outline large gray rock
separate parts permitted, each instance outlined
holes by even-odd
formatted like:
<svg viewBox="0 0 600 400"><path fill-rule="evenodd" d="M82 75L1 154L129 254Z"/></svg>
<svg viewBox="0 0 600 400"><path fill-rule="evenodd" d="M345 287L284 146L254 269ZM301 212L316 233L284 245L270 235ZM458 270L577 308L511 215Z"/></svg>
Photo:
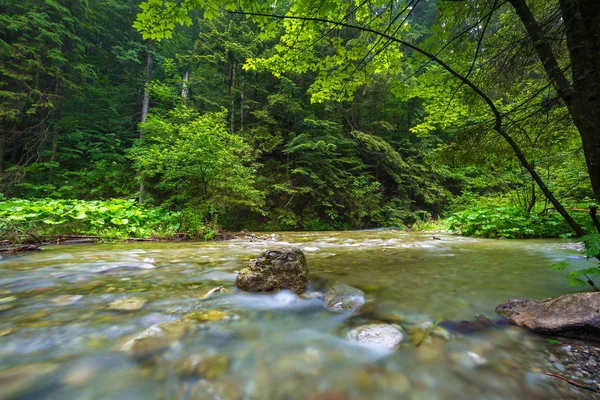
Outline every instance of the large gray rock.
<svg viewBox="0 0 600 400"><path fill-rule="evenodd" d="M325 293L323 300L328 308L333 311L339 312L346 311L354 311L362 307L366 302L364 292L358 289L345 284L336 284Z"/></svg>
<svg viewBox="0 0 600 400"><path fill-rule="evenodd" d="M539 300L534 300L523 298L511 300L497 307L496 312L513 323L531 330L542 333L576 338L586 340L600 341L600 292L568 294L555 298L550 298Z"/></svg>
<svg viewBox="0 0 600 400"><path fill-rule="evenodd" d="M279 289L288 289L298 294L302 293L306 288L308 281L308 270L305 257L301 249L293 247L284 247L279 249L272 249L264 251L255 259L250 260L248 267L241 270L238 274L236 280L236 286L240 289L247 291L271 291Z"/></svg>
<svg viewBox="0 0 600 400"><path fill-rule="evenodd" d="M348 337L353 340L365 345L392 349L393 348L400 344L404 337L402 329L398 325L382 324L370 324L355 328L348 333Z"/></svg>

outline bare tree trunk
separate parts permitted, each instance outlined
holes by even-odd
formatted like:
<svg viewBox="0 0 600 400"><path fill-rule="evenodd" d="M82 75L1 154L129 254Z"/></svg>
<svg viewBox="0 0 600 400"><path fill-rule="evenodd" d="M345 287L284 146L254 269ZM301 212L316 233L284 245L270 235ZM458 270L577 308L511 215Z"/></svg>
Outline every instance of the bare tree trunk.
<svg viewBox="0 0 600 400"><path fill-rule="evenodd" d="M241 86L240 99L240 124L239 129L243 131L244 125L244 106L245 86L245 82L242 82Z"/></svg>
<svg viewBox="0 0 600 400"><path fill-rule="evenodd" d="M184 74L182 84L182 97L184 105L186 105L188 97L189 89L188 90L189 71L186 71Z"/></svg>
<svg viewBox="0 0 600 400"><path fill-rule="evenodd" d="M151 69L152 71L153 57L151 52L149 48L146 62L145 75L144 94L142 103L141 124L146 122L149 109L150 95ZM140 170L138 170L137 173L139 177L140 181L138 200L141 205L143 201L144 185L143 177ZM142 139L143 137L143 129L140 129L139 138Z"/></svg>
<svg viewBox="0 0 600 400"><path fill-rule="evenodd" d="M56 100L53 118L53 123L51 141L51 152L49 161L50 165L48 172L48 183L51 183L53 179L54 163L56 159L58 149L59 131L59 122L61 118L62 108L61 110L62 100L62 77L59 76L56 82L55 91L55 96Z"/></svg>
<svg viewBox="0 0 600 400"><path fill-rule="evenodd" d="M151 73L153 61L152 53L149 51L147 56L145 72L145 76L144 95L142 105L141 122L144 123L146 122L149 109L150 93L150 89L149 87L151 79ZM143 130L140 130L140 138L143 138Z"/></svg>
<svg viewBox="0 0 600 400"><path fill-rule="evenodd" d="M235 95L234 91L236 78L236 63L232 61L231 65L230 76L230 80L228 89L228 93L231 97L230 114L230 124L231 132L235 132Z"/></svg>
<svg viewBox="0 0 600 400"><path fill-rule="evenodd" d="M0 176L4 171L4 163L5 145L5 138L6 137L2 136L0 138Z"/></svg>

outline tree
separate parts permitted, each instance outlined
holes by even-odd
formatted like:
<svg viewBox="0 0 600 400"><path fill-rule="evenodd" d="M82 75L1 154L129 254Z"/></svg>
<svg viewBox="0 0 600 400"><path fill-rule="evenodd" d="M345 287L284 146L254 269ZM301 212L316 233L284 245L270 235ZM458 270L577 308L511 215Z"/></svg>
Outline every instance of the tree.
<svg viewBox="0 0 600 400"><path fill-rule="evenodd" d="M257 5L252 2L241 2L241 13L255 18L267 32L273 29L273 18L285 20L286 33L282 36L275 55L267 59L251 61L248 67L267 67L276 71L317 69L323 78L318 78L313 85L313 100L322 101L329 98L349 99L358 87L378 73L388 73L397 69L401 46L425 56L429 61L438 65L476 93L488 107L494 119L494 128L511 147L524 168L529 172L544 194L580 237L584 232L558 201L526 157L518 144L503 126L504 116L492 97L469 79L470 71L463 75L434 54L397 36L407 30L407 20L418 0L407 4L382 2L350 4L344 1L315 2L311 1L297 1L287 6L280 4ZM583 20L580 14L591 6L590 0L575 2L561 1L561 10L567 26L566 32L574 70L585 71L580 74L574 74L579 90L569 85L547 48L545 38L541 37L524 2L515 0L512 4L524 21L549 78L561 89L581 136L596 199L600 199L600 187L595 183L600 177L600 169L596 168L599 134L593 129L600 129L600 124L596 123L593 103L600 98L597 94L598 70L593 58L596 36L591 29L598 19ZM143 13L138 17L137 26L145 36L159 38L169 34L175 22L188 23L187 12L194 7L205 7L207 11L216 5L212 3L197 0L180 2L175 12L154 1L145 2ZM315 50L322 42L335 46L334 54L317 59ZM237 6L225 1L222 6L231 11ZM498 2L494 1L491 13L496 10ZM574 91L579 92L580 101L576 101ZM171 25L160 22L167 18ZM598 13L589 9L591 17ZM469 3L488 3L483 0ZM166 16L173 11L174 18ZM348 30L358 33L354 37Z"/></svg>

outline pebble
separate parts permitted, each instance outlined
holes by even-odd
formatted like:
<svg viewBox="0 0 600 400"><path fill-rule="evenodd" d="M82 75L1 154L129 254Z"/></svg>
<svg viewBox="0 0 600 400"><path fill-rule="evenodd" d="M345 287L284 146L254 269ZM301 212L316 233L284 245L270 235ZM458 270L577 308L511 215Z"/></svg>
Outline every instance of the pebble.
<svg viewBox="0 0 600 400"><path fill-rule="evenodd" d="M218 310L210 310L206 311L196 311L186 315L183 319L189 320L193 320L201 322L218 321L226 318L229 316L225 312Z"/></svg>
<svg viewBox="0 0 600 400"><path fill-rule="evenodd" d="M555 368L561 372L564 372L565 370L565 366L562 364L558 362L554 362L553 365Z"/></svg>
<svg viewBox="0 0 600 400"><path fill-rule="evenodd" d="M210 290L202 296L199 298L206 299L207 299L216 295L221 294L227 294L231 293L229 290L222 286L218 286Z"/></svg>
<svg viewBox="0 0 600 400"><path fill-rule="evenodd" d="M136 297L128 297L130 298L119 299L112 302L108 304L108 308L113 310L124 311L137 311L143 308L147 301L147 300L142 298Z"/></svg>
<svg viewBox="0 0 600 400"><path fill-rule="evenodd" d="M387 348L391 349L400 344L404 337L402 329L398 325L382 324L371 324L367 325L361 326L352 330L347 334L349 338L359 343L370 346Z"/></svg>
<svg viewBox="0 0 600 400"><path fill-rule="evenodd" d="M63 306L70 305L75 303L82 299L84 297L81 295L62 295L58 296L52 300L56 305Z"/></svg>

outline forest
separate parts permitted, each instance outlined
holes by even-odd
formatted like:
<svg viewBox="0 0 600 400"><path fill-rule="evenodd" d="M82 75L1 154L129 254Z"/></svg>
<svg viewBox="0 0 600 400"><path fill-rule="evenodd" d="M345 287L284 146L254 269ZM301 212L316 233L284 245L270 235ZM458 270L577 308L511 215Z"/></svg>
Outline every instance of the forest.
<svg viewBox="0 0 600 400"><path fill-rule="evenodd" d="M93 234L105 237L171 237L210 238L220 231L340 230L381 227L450 228L468 235L511 238L577 236L595 232L587 211L599 201L599 46L593 1L578 1L591 12L573 16L587 21L569 21L566 3L554 0L468 1L419 0L350 2L341 0L256 2L206 1L23 0L0 3L0 196L1 227L4 238L32 240L26 235Z"/></svg>
<svg viewBox="0 0 600 400"><path fill-rule="evenodd" d="M600 390L600 5L595 0L0 0L0 399L313 400L599 399Z"/></svg>

